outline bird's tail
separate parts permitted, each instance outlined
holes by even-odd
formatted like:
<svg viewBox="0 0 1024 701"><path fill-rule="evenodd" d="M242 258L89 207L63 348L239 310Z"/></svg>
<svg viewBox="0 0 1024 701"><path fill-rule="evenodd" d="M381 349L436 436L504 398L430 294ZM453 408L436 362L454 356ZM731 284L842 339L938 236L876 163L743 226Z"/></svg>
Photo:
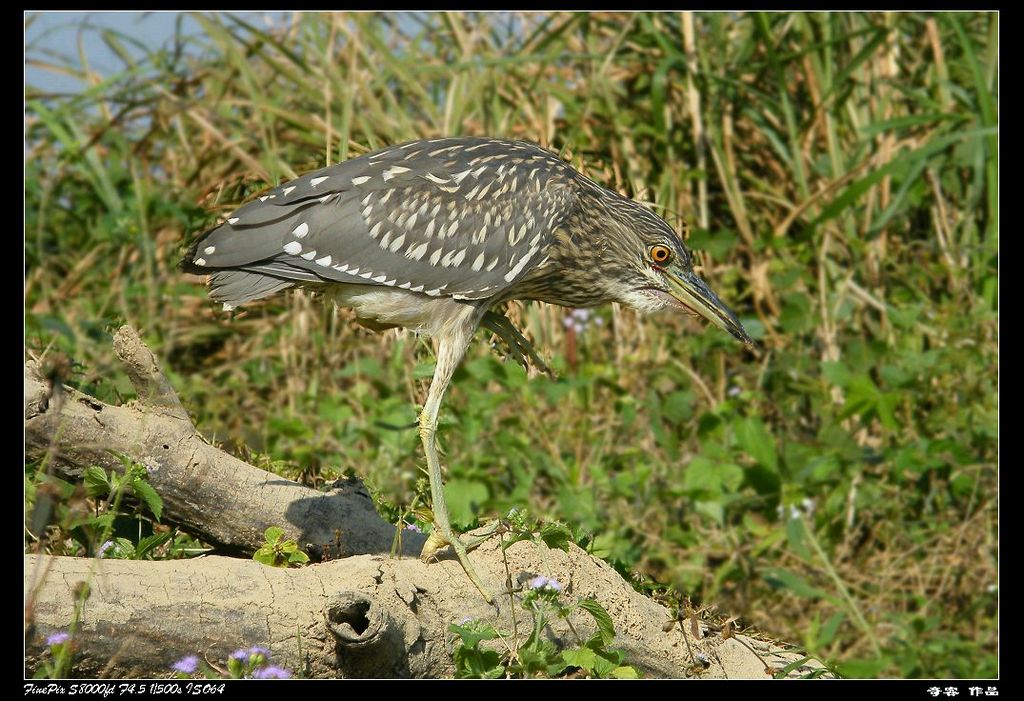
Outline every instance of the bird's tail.
<svg viewBox="0 0 1024 701"><path fill-rule="evenodd" d="M209 284L209 295L215 301L224 303L226 309L230 309L255 300L261 299L295 284L295 280L287 280L260 273L255 273L242 270L218 270L210 275Z"/></svg>
<svg viewBox="0 0 1024 701"><path fill-rule="evenodd" d="M199 247L212 231L203 234L193 243L179 264L179 268L185 272L200 275L209 275L208 285L211 299L217 302L222 302L227 310L240 306L245 303L261 299L295 284L296 280L290 280L260 272L237 269L215 269L195 264Z"/></svg>

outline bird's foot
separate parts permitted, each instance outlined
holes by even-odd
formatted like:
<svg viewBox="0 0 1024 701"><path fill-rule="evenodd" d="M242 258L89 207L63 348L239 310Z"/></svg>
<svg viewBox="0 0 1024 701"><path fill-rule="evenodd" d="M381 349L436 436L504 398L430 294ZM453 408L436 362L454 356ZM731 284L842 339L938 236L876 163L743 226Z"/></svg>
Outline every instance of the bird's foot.
<svg viewBox="0 0 1024 701"><path fill-rule="evenodd" d="M435 559L438 552L446 546L451 546L464 570L478 590L489 604L494 604L494 598L482 582L475 569L468 558L468 552L477 547L494 533L497 529L499 522L495 521L486 526L482 532L470 537L465 541L448 528L446 533L436 526L429 536L421 552L421 561L426 563Z"/></svg>
<svg viewBox="0 0 1024 701"><path fill-rule="evenodd" d="M502 340L515 360L528 371L531 369L530 361L534 367L546 374L553 380L557 376L539 355L531 343L519 332L508 318L491 310L484 314L480 325L491 331Z"/></svg>

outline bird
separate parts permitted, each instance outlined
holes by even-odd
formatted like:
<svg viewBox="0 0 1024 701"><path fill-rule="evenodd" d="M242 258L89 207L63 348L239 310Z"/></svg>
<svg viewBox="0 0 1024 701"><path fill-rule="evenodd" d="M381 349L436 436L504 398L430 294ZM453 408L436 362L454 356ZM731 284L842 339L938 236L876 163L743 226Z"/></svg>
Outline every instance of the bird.
<svg viewBox="0 0 1024 701"><path fill-rule="evenodd" d="M185 272L208 276L209 297L230 310L294 286L318 290L325 301L354 309L358 321L375 329L402 327L435 340L437 361L417 422L425 456L432 503L433 529L420 556L425 562L450 545L469 578L490 604L494 599L471 564L468 553L475 544L453 532L444 496L442 471L436 444L439 412L445 392L478 327L489 329L505 342L515 360L547 369L538 353L500 309L511 300L535 300L573 308L589 308L616 301L644 313L672 309L702 317L751 348L754 343L735 314L694 271L694 258L677 232L652 210L591 180L554 153L528 141L465 136L421 139L382 148L300 176L270 189L234 211L220 224L199 235L180 263Z"/></svg>

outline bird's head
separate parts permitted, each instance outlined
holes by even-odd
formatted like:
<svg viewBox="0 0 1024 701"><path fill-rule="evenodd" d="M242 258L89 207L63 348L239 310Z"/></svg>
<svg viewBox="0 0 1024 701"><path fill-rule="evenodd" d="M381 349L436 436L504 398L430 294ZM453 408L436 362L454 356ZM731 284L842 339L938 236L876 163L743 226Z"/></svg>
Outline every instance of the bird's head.
<svg viewBox="0 0 1024 701"><path fill-rule="evenodd" d="M625 200L622 207L606 220L605 243L601 256L605 274L601 276L609 297L645 313L675 308L706 319L750 347L754 343L736 316L693 270L693 258L677 233L659 217L632 201Z"/></svg>

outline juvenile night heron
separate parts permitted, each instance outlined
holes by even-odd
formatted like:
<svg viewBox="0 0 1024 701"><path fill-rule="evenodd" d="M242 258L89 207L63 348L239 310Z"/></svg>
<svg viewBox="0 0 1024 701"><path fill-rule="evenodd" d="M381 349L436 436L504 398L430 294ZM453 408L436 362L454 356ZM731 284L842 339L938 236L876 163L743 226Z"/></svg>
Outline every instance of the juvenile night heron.
<svg viewBox="0 0 1024 701"><path fill-rule="evenodd" d="M694 272L691 255L671 226L644 207L594 183L553 154L529 142L461 137L420 140L389 147L307 174L274 189L236 210L224 223L200 236L183 261L185 271L209 275L210 297L230 309L292 286L315 287L339 305L353 307L358 318L374 328L404 327L436 338L437 363L419 419L433 502L434 531L423 552L425 560L447 544L452 547L470 578L488 600L492 598L469 562L466 547L450 526L435 440L440 403L478 325L486 327L503 339L518 360L544 364L509 320L491 307L512 299L537 300L569 307L590 307L615 301L648 313L671 307L702 316L749 346L752 342L739 320Z"/></svg>

